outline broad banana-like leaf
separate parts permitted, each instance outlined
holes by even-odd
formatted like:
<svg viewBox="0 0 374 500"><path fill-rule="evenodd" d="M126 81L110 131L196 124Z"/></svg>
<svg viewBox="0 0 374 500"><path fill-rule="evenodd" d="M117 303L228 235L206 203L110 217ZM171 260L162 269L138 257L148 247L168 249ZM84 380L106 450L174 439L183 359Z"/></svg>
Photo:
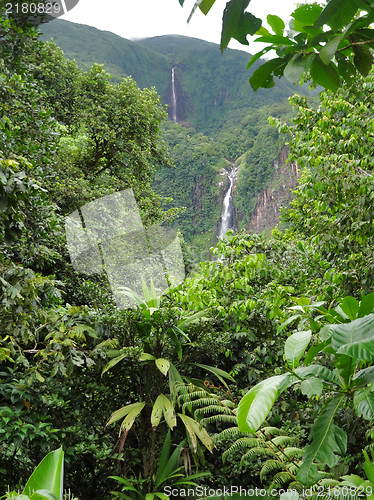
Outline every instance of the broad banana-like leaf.
<svg viewBox="0 0 374 500"><path fill-rule="evenodd" d="M238 426L241 432L246 432L253 434L261 425L267 416L279 394L278 390L280 385L288 374L283 374L272 377L261 382L252 388L242 399L239 404L237 413L238 419Z"/></svg>
<svg viewBox="0 0 374 500"><path fill-rule="evenodd" d="M323 384L322 382L319 378L311 376L313 377L309 377L302 382L300 387L302 394L303 394L310 398L311 397L315 395L318 397L321 395L323 388Z"/></svg>
<svg viewBox="0 0 374 500"><path fill-rule="evenodd" d="M109 425L114 422L127 415L135 408L141 407L139 411L141 411L145 404L146 403L142 402L140 403L134 403L126 406L116 411L111 415L110 419L106 425Z"/></svg>
<svg viewBox="0 0 374 500"><path fill-rule="evenodd" d="M339 348L337 352L340 354L344 354L348 356L357 360L361 360L372 362L374 361L374 336L373 338L364 340L360 340L344 345Z"/></svg>
<svg viewBox="0 0 374 500"><path fill-rule="evenodd" d="M164 358L159 358L155 360L155 363L158 369L166 376L170 367L170 361Z"/></svg>
<svg viewBox="0 0 374 500"><path fill-rule="evenodd" d="M213 443L210 437L207 432L204 428L200 428L200 424L192 418L182 414L178 414L185 426L191 439L193 447L196 452L197 448L197 442L196 435L205 447L212 453Z"/></svg>
<svg viewBox="0 0 374 500"><path fill-rule="evenodd" d="M358 389L354 394L354 405L356 413L359 418L361 416L366 419L371 420L374 416L374 395L371 391L373 388L370 386L366 388Z"/></svg>
<svg viewBox="0 0 374 500"><path fill-rule="evenodd" d="M311 375L319 378L324 381L328 383L340 385L341 382L337 374L333 372L327 368L321 365L317 365L313 364L306 367L300 367L296 368L295 373L300 377L304 379Z"/></svg>
<svg viewBox="0 0 374 500"><path fill-rule="evenodd" d="M299 362L307 347L311 339L311 330L305 331L297 332L292 335L288 337L285 343L285 356L288 364L291 370L294 370L299 364Z"/></svg>
<svg viewBox="0 0 374 500"><path fill-rule="evenodd" d="M334 419L341 407L346 396L341 395L332 399L327 405L324 413L318 417L311 431L312 442L308 446L303 456L303 463L298 472L297 479L303 484L307 484L309 471L314 461L316 461L331 467L336 463L336 457L335 453L342 454L346 453L347 441L347 436L344 430L333 424Z"/></svg>
<svg viewBox="0 0 374 500"><path fill-rule="evenodd" d="M121 435L122 431L125 432L130 430L135 420L135 419L142 410L144 407L146 403L144 401L143 403L139 403L131 409L131 410L127 415L123 421L121 425L119 435Z"/></svg>
<svg viewBox="0 0 374 500"><path fill-rule="evenodd" d="M333 333L334 329L334 328L338 326L337 324L329 324L331 325L326 325L320 330L319 335L320 338L322 342L324 342L329 339L330 339Z"/></svg>
<svg viewBox="0 0 374 500"><path fill-rule="evenodd" d="M348 344L373 340L374 338L374 314L370 314L362 318L359 318L351 322L338 325L334 325L332 336L332 347L337 351Z"/></svg>
<svg viewBox="0 0 374 500"><path fill-rule="evenodd" d="M355 376L353 376L352 380L354 381L354 385L357 386L372 384L374 381L374 366L370 366L370 367L364 369L357 372Z"/></svg>
<svg viewBox="0 0 374 500"><path fill-rule="evenodd" d="M349 318L352 322L355 318L356 319L360 306L360 304L356 298L350 296L346 296L340 304L339 303L340 307L343 311Z"/></svg>
<svg viewBox="0 0 374 500"><path fill-rule="evenodd" d="M64 459L64 454L62 447L57 450L51 452L47 454L34 471L30 477L24 489L23 494L31 496L38 490L47 490L47 493L52 493L57 500L63 500L63 481ZM49 498L53 498L51 495Z"/></svg>
<svg viewBox="0 0 374 500"><path fill-rule="evenodd" d="M163 414L166 422L171 430L176 426L176 415L173 407L171 402L164 394L159 395L154 404L151 416L151 422L153 427L157 427L160 422L162 414Z"/></svg>
<svg viewBox="0 0 374 500"><path fill-rule="evenodd" d="M225 371L218 368L203 364L195 363L195 366L197 366L206 370L212 373L228 388L228 387L224 379L225 378L235 383L235 379L228 373Z"/></svg>

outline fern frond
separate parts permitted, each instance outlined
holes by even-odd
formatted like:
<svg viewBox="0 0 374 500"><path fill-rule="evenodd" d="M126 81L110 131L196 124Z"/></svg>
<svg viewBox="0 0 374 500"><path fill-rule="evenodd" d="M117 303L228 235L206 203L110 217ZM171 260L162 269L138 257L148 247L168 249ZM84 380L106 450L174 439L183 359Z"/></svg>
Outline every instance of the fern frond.
<svg viewBox="0 0 374 500"><path fill-rule="evenodd" d="M305 486L301 484L301 483L297 481L292 481L294 482L289 483L288 487L289 491L290 489L295 490L299 493L302 493L305 487Z"/></svg>
<svg viewBox="0 0 374 500"><path fill-rule="evenodd" d="M278 446L282 448L286 446L287 445L294 444L298 444L299 442L299 440L297 438L288 436L280 435L273 438L272 437L272 442Z"/></svg>
<svg viewBox="0 0 374 500"><path fill-rule="evenodd" d="M222 400L222 405L224 405L232 409L236 408L237 406L237 404L230 400Z"/></svg>
<svg viewBox="0 0 374 500"><path fill-rule="evenodd" d="M290 482L295 481L296 478L290 473L286 471L284 471L276 474L273 478L273 480L269 488L270 489L281 487L286 487Z"/></svg>
<svg viewBox="0 0 374 500"><path fill-rule="evenodd" d="M240 449L245 448L251 446L251 447L256 446L256 447L261 446L261 442L259 442L259 440L255 438L251 438L243 437L234 442L223 454L222 457L224 463L226 458L226 457L231 454L239 450Z"/></svg>
<svg viewBox="0 0 374 500"><path fill-rule="evenodd" d="M241 432L238 427L231 427L226 429L225 429L218 434L217 433L216 439L215 437L217 443L218 442L222 441L227 438L235 438L238 436L253 436L249 434Z"/></svg>
<svg viewBox="0 0 374 500"><path fill-rule="evenodd" d="M203 426L214 423L219 422L230 423L234 424L237 423L237 418L235 415L231 415L219 414L221 415L216 415L204 418L200 420L200 424Z"/></svg>
<svg viewBox="0 0 374 500"><path fill-rule="evenodd" d="M273 436L281 435L282 432L281 429L274 427L268 426L263 428L258 431L259 434L262 434L262 436L260 436L264 439L269 439Z"/></svg>
<svg viewBox="0 0 374 500"><path fill-rule="evenodd" d="M320 480L318 484L323 487L334 486L340 483L339 482L339 481L335 479L333 479L332 474L328 473L326 474L328 474L332 477L327 477Z"/></svg>
<svg viewBox="0 0 374 500"><path fill-rule="evenodd" d="M205 415L208 413L216 411L217 412L223 414L232 415L232 410L226 407L213 404L214 405L206 406L203 408L199 408L195 410L195 418L197 419L201 415Z"/></svg>
<svg viewBox="0 0 374 500"><path fill-rule="evenodd" d="M277 470L284 469L284 465L280 462L277 460L271 459L273 460L267 460L263 465L260 472L260 480L263 481L265 475L269 473Z"/></svg>
<svg viewBox="0 0 374 500"><path fill-rule="evenodd" d="M286 456L288 459L299 458L303 455L305 450L295 447L288 447L283 450L282 449L282 454Z"/></svg>
<svg viewBox="0 0 374 500"><path fill-rule="evenodd" d="M274 452L267 447L266 448L256 447L257 448L253 448L246 453L242 458L240 464L242 466L246 460L253 460L253 458L257 457L261 457L274 456Z"/></svg>

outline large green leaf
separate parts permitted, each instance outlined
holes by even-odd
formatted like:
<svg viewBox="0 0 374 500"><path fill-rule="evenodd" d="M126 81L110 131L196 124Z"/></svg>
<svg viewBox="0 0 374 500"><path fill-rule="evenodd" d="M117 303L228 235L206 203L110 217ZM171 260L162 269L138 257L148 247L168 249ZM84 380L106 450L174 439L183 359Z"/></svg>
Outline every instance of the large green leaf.
<svg viewBox="0 0 374 500"><path fill-rule="evenodd" d="M276 71L281 69L285 67L289 62L283 58L274 58L262 64L252 75L249 80L252 87L256 92L260 87L265 88L270 88L274 86L274 82L272 74Z"/></svg>
<svg viewBox="0 0 374 500"><path fill-rule="evenodd" d="M332 384L336 384L340 385L340 381L337 375L328 368L321 365L314 364L306 367L300 367L296 368L295 372L300 378L304 379L310 376L314 376L319 378L324 381Z"/></svg>
<svg viewBox="0 0 374 500"><path fill-rule="evenodd" d="M285 24L283 20L282 19L275 15L270 15L270 13L267 17L267 21L269 25L273 30L276 35L281 36L282 36L285 28Z"/></svg>
<svg viewBox="0 0 374 500"><path fill-rule="evenodd" d="M273 376L261 382L252 388L250 390L241 400L238 407L238 426L241 432L246 432L253 434L261 425L265 419L278 396L278 389L287 374Z"/></svg>
<svg viewBox="0 0 374 500"><path fill-rule="evenodd" d="M374 308L374 292L371 293L362 298L359 309L357 315L358 318L361 318L373 312Z"/></svg>
<svg viewBox="0 0 374 500"><path fill-rule="evenodd" d="M344 430L333 424L333 422L346 397L345 395L339 395L331 400L326 407L325 412L318 417L311 431L312 442L308 446L303 456L303 463L298 472L297 478L302 484L306 484L308 472L314 461L324 464L330 467L336 464L336 457L335 453L342 454L346 453L347 440L347 436Z"/></svg>
<svg viewBox="0 0 374 500"><path fill-rule="evenodd" d="M312 58L310 57L304 57L303 54L295 54L292 58L288 63L284 70L284 75L287 79L289 81L295 85L299 84L300 81L303 75L309 68L310 62L311 64Z"/></svg>
<svg viewBox="0 0 374 500"><path fill-rule="evenodd" d="M302 382L300 387L302 394L303 394L310 398L311 397L315 395L318 397L321 395L323 388L323 384L321 380L319 378L315 377L309 377L303 381Z"/></svg>
<svg viewBox="0 0 374 500"><path fill-rule="evenodd" d="M357 390L354 395L354 405L356 413L358 417L362 416L364 418L368 420L372 419L374 415L374 394L371 392L372 388L370 385L369 387L360 389Z"/></svg>
<svg viewBox="0 0 374 500"><path fill-rule="evenodd" d="M312 333L310 329L307 331L297 332L288 337L285 343L285 356L288 364L291 370L294 370L299 364L299 362L306 349L306 348L310 341Z"/></svg>
<svg viewBox="0 0 374 500"><path fill-rule="evenodd" d="M340 77L337 70L335 65L331 61L328 65L324 64L319 55L315 55L312 63L310 69L310 73L312 78L314 82L334 92L339 88L341 84Z"/></svg>
<svg viewBox="0 0 374 500"><path fill-rule="evenodd" d="M153 406L151 417L151 422L153 427L157 427L160 422L163 413L165 420L171 430L176 426L176 415L172 404L168 398L164 395L160 394L156 400Z"/></svg>
<svg viewBox="0 0 374 500"><path fill-rule="evenodd" d="M212 453L213 443L208 433L198 422L184 414L178 414L181 419L182 420L191 439L192 444L195 451L197 450L197 442L196 435L205 447Z"/></svg>
<svg viewBox="0 0 374 500"><path fill-rule="evenodd" d="M332 342L332 346L337 352L342 346L356 342L360 342L374 338L374 314L370 314L362 318L359 318L349 323L338 325L333 325Z"/></svg>
<svg viewBox="0 0 374 500"><path fill-rule="evenodd" d="M316 30L321 27L325 24L331 27L335 31L342 28L348 24L357 11L359 7L359 2L356 0L330 0L314 24L314 27Z"/></svg>
<svg viewBox="0 0 374 500"><path fill-rule="evenodd" d="M353 46L353 50L355 55L353 61L354 65L364 78L369 74L372 67L373 62L371 50L365 45L359 45L357 46Z"/></svg>
<svg viewBox="0 0 374 500"><path fill-rule="evenodd" d="M170 367L170 361L164 358L159 358L155 360L155 363L158 369L166 376Z"/></svg>
<svg viewBox="0 0 374 500"><path fill-rule="evenodd" d="M230 0L226 5L223 15L221 38L221 49L222 51L227 48L229 41L233 38L237 39L241 43L248 44L246 38L246 34L253 35L260 29L262 23L261 19L257 18L251 14L245 11L248 5L250 0Z"/></svg>
<svg viewBox="0 0 374 500"><path fill-rule="evenodd" d="M140 408L139 411L141 411L145 404L145 402L140 402L142 403L135 403L127 405L116 411L112 414L107 424L108 425L124 417L130 413L134 408Z"/></svg>
<svg viewBox="0 0 374 500"><path fill-rule="evenodd" d="M323 9L319 5L315 4L305 4L307 5L302 5L296 9L294 11L290 16L306 25L313 25L320 15Z"/></svg>
<svg viewBox="0 0 374 500"><path fill-rule="evenodd" d="M121 425L119 435L122 431L124 432L128 432L131 428L136 418L140 412L141 412L145 405L145 402L141 403L139 403L131 409L131 410L126 416Z"/></svg>
<svg viewBox="0 0 374 500"><path fill-rule="evenodd" d="M374 366L370 366L370 367L363 369L356 373L352 380L355 382L354 385L359 386L363 385L372 384L374 381Z"/></svg>
<svg viewBox="0 0 374 500"><path fill-rule="evenodd" d="M324 64L328 65L333 58L338 47L338 46L343 38L344 35L337 35L329 40L322 48L319 52L320 57ZM353 297L349 297L352 298L353 300ZM350 318L353 319L355 318Z"/></svg>
<svg viewBox="0 0 374 500"><path fill-rule="evenodd" d="M57 500L63 500L63 476L64 454L62 447L57 450L50 452L40 463L34 471L25 486L23 493L30 496L37 490L47 490L55 496Z"/></svg>
<svg viewBox="0 0 374 500"><path fill-rule="evenodd" d="M340 307L347 316L352 321L356 319L359 309L360 304L359 303L354 297L348 296L343 299L344 300L340 303Z"/></svg>

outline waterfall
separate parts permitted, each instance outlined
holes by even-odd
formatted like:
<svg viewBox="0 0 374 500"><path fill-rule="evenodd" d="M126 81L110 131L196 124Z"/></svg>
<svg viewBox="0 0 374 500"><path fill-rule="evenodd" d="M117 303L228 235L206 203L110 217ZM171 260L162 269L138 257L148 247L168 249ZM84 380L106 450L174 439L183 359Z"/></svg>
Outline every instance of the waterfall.
<svg viewBox="0 0 374 500"><path fill-rule="evenodd" d="M175 66L173 66L172 69L171 73L172 83L172 120L173 122L177 122L177 103L175 87Z"/></svg>
<svg viewBox="0 0 374 500"><path fill-rule="evenodd" d="M221 217L221 223L220 228L218 234L218 238L221 239L223 238L229 229L233 229L235 225L235 209L232 195L233 179L236 172L233 167L228 174L229 183L229 187L225 195L223 202Z"/></svg>

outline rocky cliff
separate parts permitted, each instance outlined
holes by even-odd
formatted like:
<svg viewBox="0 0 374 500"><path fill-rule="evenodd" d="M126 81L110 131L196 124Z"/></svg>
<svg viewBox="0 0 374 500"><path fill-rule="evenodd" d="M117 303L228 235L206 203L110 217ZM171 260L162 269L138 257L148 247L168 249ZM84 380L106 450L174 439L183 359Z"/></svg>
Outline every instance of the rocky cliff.
<svg viewBox="0 0 374 500"><path fill-rule="evenodd" d="M258 194L256 204L249 223L247 229L254 232L259 232L270 229L279 224L280 207L288 207L293 198L291 190L295 188L297 184L297 179L299 176L299 169L296 162L288 163L288 149L285 145L281 150L278 156L274 161L274 173L273 178L269 186Z"/></svg>

